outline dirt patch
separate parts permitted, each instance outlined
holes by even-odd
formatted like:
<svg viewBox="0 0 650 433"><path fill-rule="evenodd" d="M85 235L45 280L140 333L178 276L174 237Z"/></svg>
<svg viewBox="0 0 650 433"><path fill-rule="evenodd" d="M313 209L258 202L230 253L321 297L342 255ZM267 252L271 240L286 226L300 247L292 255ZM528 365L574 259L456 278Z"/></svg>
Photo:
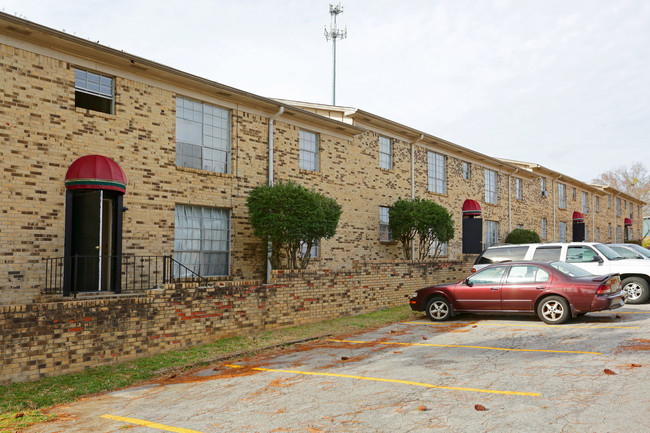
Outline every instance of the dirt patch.
<svg viewBox="0 0 650 433"><path fill-rule="evenodd" d="M619 353L623 351L650 351L650 340L646 339L635 339L626 341L627 345L622 345L617 349L616 353Z"/></svg>

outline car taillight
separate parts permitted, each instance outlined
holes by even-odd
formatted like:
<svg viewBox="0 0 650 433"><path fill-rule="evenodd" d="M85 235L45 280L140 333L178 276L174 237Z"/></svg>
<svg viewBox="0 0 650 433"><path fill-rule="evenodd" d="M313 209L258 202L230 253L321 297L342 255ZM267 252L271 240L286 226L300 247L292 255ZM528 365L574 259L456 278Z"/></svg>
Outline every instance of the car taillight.
<svg viewBox="0 0 650 433"><path fill-rule="evenodd" d="M596 293L601 294L612 293L618 291L620 287L620 277L613 277L608 279L602 284L598 288Z"/></svg>

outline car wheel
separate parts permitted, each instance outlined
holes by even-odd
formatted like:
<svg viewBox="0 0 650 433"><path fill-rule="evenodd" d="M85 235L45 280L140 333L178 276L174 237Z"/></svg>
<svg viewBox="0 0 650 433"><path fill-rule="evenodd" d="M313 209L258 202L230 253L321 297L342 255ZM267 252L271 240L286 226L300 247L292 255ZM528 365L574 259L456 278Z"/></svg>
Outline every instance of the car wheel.
<svg viewBox="0 0 650 433"><path fill-rule="evenodd" d="M426 307L426 314L430 320L435 321L445 321L451 317L451 306L449 302L445 297L437 296L428 301Z"/></svg>
<svg viewBox="0 0 650 433"><path fill-rule="evenodd" d="M638 304L646 302L650 296L650 292L648 288L648 284L646 280L642 278L638 277L628 277L623 280L621 286L626 290L627 294L627 299L626 303L633 304Z"/></svg>
<svg viewBox="0 0 650 433"><path fill-rule="evenodd" d="M566 322L570 316L570 309L566 300L559 296L550 296L545 298L538 304L537 313L539 319L548 324L560 324Z"/></svg>

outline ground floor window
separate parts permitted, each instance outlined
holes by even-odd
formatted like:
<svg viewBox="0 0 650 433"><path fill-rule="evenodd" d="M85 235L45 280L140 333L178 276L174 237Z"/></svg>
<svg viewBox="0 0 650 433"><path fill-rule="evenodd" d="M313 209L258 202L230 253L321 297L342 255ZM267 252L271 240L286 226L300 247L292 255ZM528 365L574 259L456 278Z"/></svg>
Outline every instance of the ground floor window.
<svg viewBox="0 0 650 433"><path fill-rule="evenodd" d="M567 224L564 222L560 222L559 225L559 241L562 242L567 242Z"/></svg>
<svg viewBox="0 0 650 433"><path fill-rule="evenodd" d="M186 205L177 205L175 215L175 230L174 257L176 261L202 276L224 276L229 274L230 240L230 211L226 209ZM177 276L190 276L185 274L179 270Z"/></svg>
<svg viewBox="0 0 650 433"><path fill-rule="evenodd" d="M310 251L310 258L318 258L319 256L319 240L316 240L312 245ZM307 252L307 248L308 246L306 242L300 242L299 256L301 259L305 257Z"/></svg>
<svg viewBox="0 0 650 433"><path fill-rule="evenodd" d="M498 244L499 223L497 221L493 221L485 220L485 248Z"/></svg>

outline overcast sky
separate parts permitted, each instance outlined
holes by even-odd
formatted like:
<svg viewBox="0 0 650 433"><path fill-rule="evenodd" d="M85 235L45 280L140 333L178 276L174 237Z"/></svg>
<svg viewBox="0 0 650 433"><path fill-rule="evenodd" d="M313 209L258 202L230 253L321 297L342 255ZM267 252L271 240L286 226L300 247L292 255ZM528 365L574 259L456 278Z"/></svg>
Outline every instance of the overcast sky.
<svg viewBox="0 0 650 433"><path fill-rule="evenodd" d="M344 0L338 26L347 28L349 37L337 43L337 104L362 109L492 156L535 162L587 182L606 170L640 161L650 167L650 0ZM2 0L2 11L60 30L261 96L330 104L332 100L332 47L324 38L324 28L331 23L327 0L207 0L203 1L127 0L100 1L84 0Z"/></svg>

